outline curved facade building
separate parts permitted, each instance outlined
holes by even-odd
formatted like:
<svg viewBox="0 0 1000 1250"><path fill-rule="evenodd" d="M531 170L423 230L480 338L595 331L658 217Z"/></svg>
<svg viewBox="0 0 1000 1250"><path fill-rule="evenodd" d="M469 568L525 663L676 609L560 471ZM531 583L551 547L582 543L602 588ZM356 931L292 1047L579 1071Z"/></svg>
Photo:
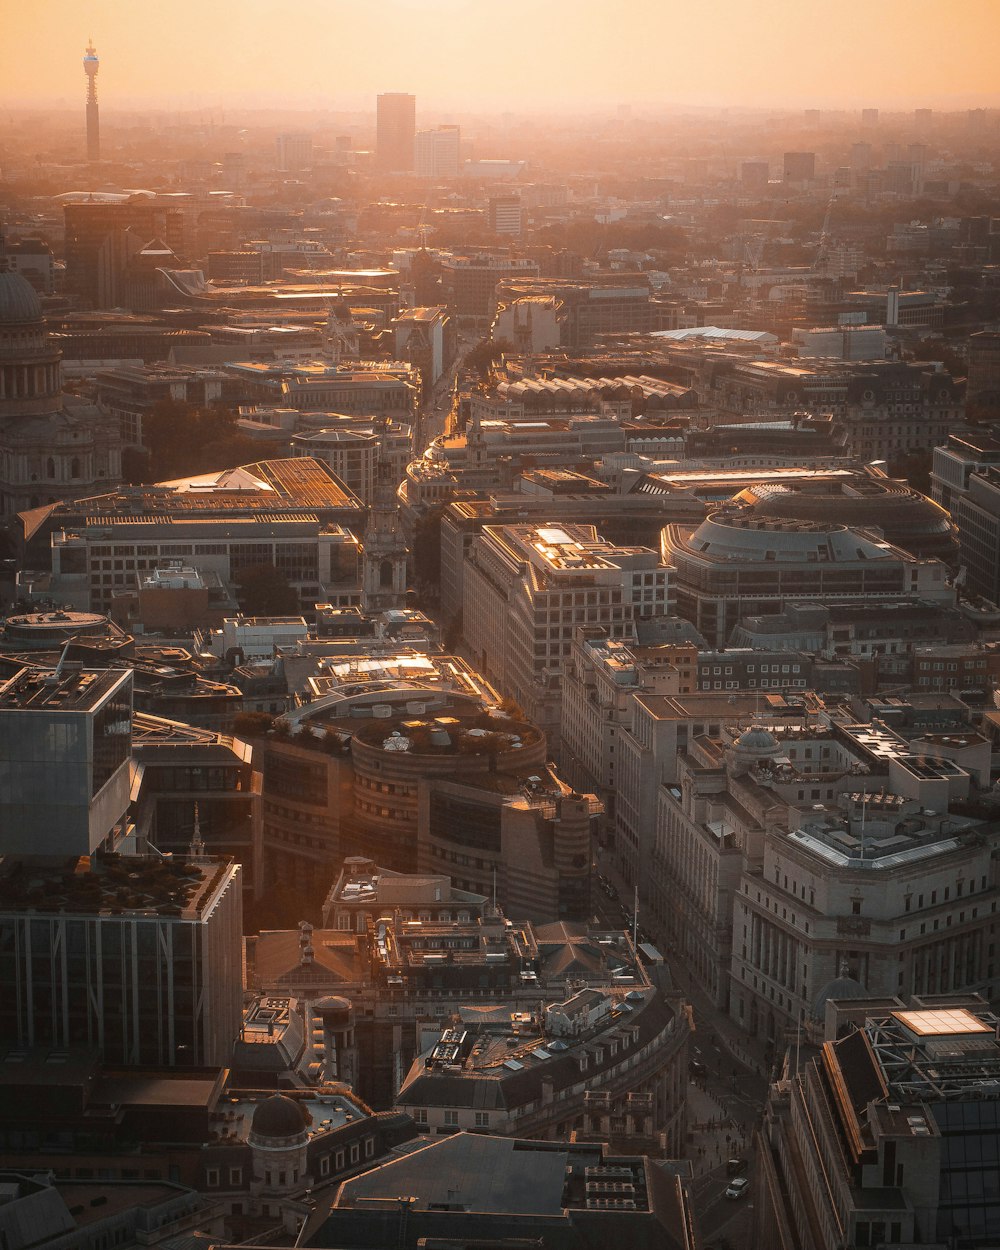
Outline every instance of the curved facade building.
<svg viewBox="0 0 1000 1250"><path fill-rule="evenodd" d="M452 705L436 718L410 713L388 720L374 720L358 727L350 741L354 775L354 814L357 834L383 864L415 863L421 785L442 781L474 784L478 777L524 776L545 770L546 746L544 735L532 725L504 720L486 728L487 715L481 707Z"/></svg>
<svg viewBox="0 0 1000 1250"><path fill-rule="evenodd" d="M495 1024L479 1031L448 1030L430 1053L416 1056L396 1096L395 1107L415 1117L420 1132L437 1137L463 1130L542 1140L564 1140L572 1134L583 1140L608 1140L609 1136L652 1139L657 1133L669 1155L684 1154L687 1131L687 1091L691 1022L678 994L630 977L628 982L586 986L554 1003L548 995L545 1010L510 1032ZM614 1245L609 1231L596 1244Z"/></svg>
<svg viewBox="0 0 1000 1250"><path fill-rule="evenodd" d="M589 915L592 820L601 807L593 795L574 792L547 766L548 746L544 732L530 721L501 711L495 691L453 657L402 656L346 667L328 693L288 714L294 733L268 735L263 758L263 844L266 875L308 894L319 882L325 887L345 855L361 855L395 871L450 877L456 888L495 898L507 914L520 919L582 919Z"/></svg>
<svg viewBox="0 0 1000 1250"><path fill-rule="evenodd" d="M661 532L662 562L673 566L677 614L692 622L712 647L725 645L738 621L746 616L781 612L787 602L819 600L827 603L918 598L940 603L953 603L954 591L946 584L947 570L937 559L920 559L884 540L876 531L857 529L831 521L787 520L755 516L750 509L731 507L712 514L695 530L672 524Z"/></svg>
<svg viewBox="0 0 1000 1250"><path fill-rule="evenodd" d="M849 472L839 471L793 482L753 484L737 495L735 501L745 505L750 516L844 524L857 528L877 528L889 542L916 557L938 559L950 565L958 560L957 529L945 509L905 483L869 471Z"/></svg>
<svg viewBox="0 0 1000 1250"><path fill-rule="evenodd" d="M362 430L324 429L298 432L291 440L291 456L308 456L324 461L338 478L367 505L374 497L376 476L380 457L380 439L375 433Z"/></svg>
<svg viewBox="0 0 1000 1250"><path fill-rule="evenodd" d="M23 650L59 648L80 635L99 635L105 633L108 625L108 618L97 613L53 611L21 614L9 616L0 628L0 639L5 647Z"/></svg>

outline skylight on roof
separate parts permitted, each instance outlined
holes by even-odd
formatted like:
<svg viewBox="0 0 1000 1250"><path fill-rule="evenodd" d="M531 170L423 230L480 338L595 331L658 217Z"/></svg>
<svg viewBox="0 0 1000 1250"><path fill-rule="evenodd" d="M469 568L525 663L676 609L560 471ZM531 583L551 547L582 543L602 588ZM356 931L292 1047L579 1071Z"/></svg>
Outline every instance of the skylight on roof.
<svg viewBox="0 0 1000 1250"><path fill-rule="evenodd" d="M893 1016L913 1034L923 1037L936 1037L991 1033L993 1030L970 1011L964 1008L900 1011L892 1012Z"/></svg>

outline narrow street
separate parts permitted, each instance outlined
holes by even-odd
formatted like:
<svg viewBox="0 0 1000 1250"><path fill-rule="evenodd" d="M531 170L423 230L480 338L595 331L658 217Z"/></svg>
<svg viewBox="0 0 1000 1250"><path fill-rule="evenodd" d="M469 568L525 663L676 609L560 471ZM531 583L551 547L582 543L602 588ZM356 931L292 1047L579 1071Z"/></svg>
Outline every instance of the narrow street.
<svg viewBox="0 0 1000 1250"><path fill-rule="evenodd" d="M422 453L433 439L444 433L451 408L454 383L466 355L477 342L476 336L463 331L459 333L456 356L437 381L431 394L421 406L416 432L417 450Z"/></svg>
<svg viewBox="0 0 1000 1250"><path fill-rule="evenodd" d="M650 940L664 958L675 986L683 992L693 1007L695 1030L692 1042L689 1084L688 1149L695 1175L692 1192L706 1250L728 1246L735 1250L750 1250L755 1181L753 1134L760 1124L769 1084L763 1047L738 1029L725 1013L716 1007L666 943L658 942L656 932L644 924L641 904L638 919L638 941ZM633 894L621 880L607 857L595 872L592 909L602 924L633 929ZM726 1167L730 1159L747 1160L740 1172L751 1180L746 1196L735 1201L724 1196L731 1179Z"/></svg>

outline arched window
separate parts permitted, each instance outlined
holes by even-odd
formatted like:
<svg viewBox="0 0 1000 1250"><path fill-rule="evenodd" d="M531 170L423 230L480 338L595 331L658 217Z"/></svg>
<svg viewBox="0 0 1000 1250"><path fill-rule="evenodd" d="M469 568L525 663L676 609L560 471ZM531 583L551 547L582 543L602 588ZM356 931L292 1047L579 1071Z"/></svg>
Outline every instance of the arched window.
<svg viewBox="0 0 1000 1250"><path fill-rule="evenodd" d="M71 462L71 467L70 474L71 478L76 479L80 477L80 461L78 457L74 457Z"/></svg>
<svg viewBox="0 0 1000 1250"><path fill-rule="evenodd" d="M392 588L393 582L393 563L389 560L383 560L380 566L380 588L387 589Z"/></svg>
<svg viewBox="0 0 1000 1250"><path fill-rule="evenodd" d="M56 477L55 463L53 457L48 457L46 464L46 473L48 478L52 479Z"/></svg>

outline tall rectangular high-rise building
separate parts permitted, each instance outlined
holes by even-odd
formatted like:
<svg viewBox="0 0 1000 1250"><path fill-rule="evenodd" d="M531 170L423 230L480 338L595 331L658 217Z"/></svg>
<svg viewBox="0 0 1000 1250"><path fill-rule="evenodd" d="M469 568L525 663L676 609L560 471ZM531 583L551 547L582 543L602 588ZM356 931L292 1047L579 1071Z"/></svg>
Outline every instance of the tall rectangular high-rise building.
<svg viewBox="0 0 1000 1250"><path fill-rule="evenodd" d="M376 152L377 162L381 169L392 172L411 172L414 167L415 145L415 96L407 93L381 93L377 99L377 123Z"/></svg>
<svg viewBox="0 0 1000 1250"><path fill-rule="evenodd" d="M515 193L490 197L488 208L488 228L491 234L520 235L522 228L522 208L520 196Z"/></svg>
<svg viewBox="0 0 1000 1250"><path fill-rule="evenodd" d="M815 152L785 152L783 162L783 178L786 183L800 183L812 181L815 176Z"/></svg>
<svg viewBox="0 0 1000 1250"><path fill-rule="evenodd" d="M415 169L418 176L425 177L454 178L459 175L460 141L460 127L453 125L417 132L415 140Z"/></svg>
<svg viewBox="0 0 1000 1250"><path fill-rule="evenodd" d="M86 856L111 841L129 806L129 767L132 727L132 671L120 669L85 671L74 665L51 672L25 667L0 684L0 857L24 855L65 857Z"/></svg>
<svg viewBox="0 0 1000 1250"><path fill-rule="evenodd" d="M276 136L276 148L277 166L280 171L292 171L306 169L312 165L312 139L308 134L298 133L286 133Z"/></svg>
<svg viewBox="0 0 1000 1250"><path fill-rule="evenodd" d="M84 201L65 205L65 290L79 296L86 308L114 308L122 302L124 271L130 257L130 238L136 249L159 237L179 255L186 250L185 210L170 203L142 200L112 203Z"/></svg>
<svg viewBox="0 0 1000 1250"><path fill-rule="evenodd" d="M98 1050L106 1063L167 1066L228 1065L240 1027L242 1011L242 904L239 867L226 860L199 857L187 860L118 855L69 860L5 859L0 863L0 981L5 991L0 1002L0 1045L7 1047L45 1046L62 1050L73 1045Z"/></svg>

